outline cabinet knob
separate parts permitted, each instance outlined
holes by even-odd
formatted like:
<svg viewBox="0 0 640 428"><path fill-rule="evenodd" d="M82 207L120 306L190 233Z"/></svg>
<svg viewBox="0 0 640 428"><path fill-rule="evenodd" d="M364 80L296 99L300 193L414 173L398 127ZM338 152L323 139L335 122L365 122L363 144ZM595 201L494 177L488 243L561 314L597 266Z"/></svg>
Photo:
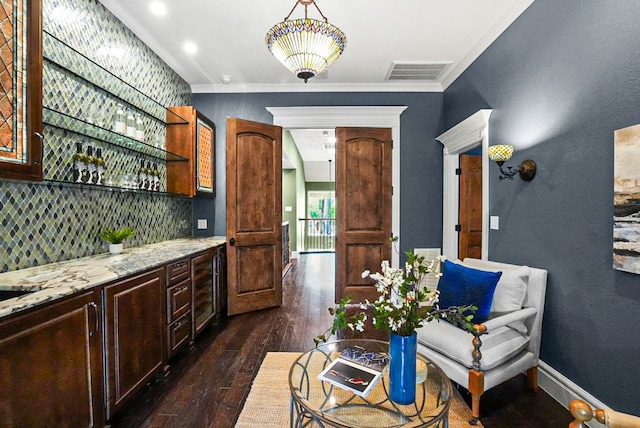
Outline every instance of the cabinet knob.
<svg viewBox="0 0 640 428"><path fill-rule="evenodd" d="M232 237L229 241L229 245L232 246L236 245L235 244L235 239Z"/></svg>

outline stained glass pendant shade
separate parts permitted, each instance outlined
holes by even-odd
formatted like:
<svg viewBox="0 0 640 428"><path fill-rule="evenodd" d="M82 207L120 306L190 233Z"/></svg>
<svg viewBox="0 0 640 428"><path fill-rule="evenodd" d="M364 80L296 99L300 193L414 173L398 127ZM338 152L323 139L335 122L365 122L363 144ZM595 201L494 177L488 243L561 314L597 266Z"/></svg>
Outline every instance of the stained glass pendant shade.
<svg viewBox="0 0 640 428"><path fill-rule="evenodd" d="M277 59L291 71L306 82L328 68L342 53L346 45L346 37L340 29L329 23L313 0L297 0L289 15L281 22L272 27L267 34L265 40L269 50ZM305 19L289 19L295 8L299 4L305 5ZM307 8L310 3L314 5L322 17L324 21L313 19L307 17Z"/></svg>

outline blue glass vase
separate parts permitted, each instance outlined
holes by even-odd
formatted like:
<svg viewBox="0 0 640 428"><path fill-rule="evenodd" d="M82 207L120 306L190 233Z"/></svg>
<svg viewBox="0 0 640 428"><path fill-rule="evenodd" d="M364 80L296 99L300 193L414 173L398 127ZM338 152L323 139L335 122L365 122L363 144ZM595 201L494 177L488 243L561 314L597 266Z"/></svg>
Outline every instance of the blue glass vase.
<svg viewBox="0 0 640 428"><path fill-rule="evenodd" d="M396 403L404 405L414 403L416 394L416 365L417 343L417 333L413 332L411 336L402 336L391 333L390 338L389 353L390 357L389 370L389 398Z"/></svg>

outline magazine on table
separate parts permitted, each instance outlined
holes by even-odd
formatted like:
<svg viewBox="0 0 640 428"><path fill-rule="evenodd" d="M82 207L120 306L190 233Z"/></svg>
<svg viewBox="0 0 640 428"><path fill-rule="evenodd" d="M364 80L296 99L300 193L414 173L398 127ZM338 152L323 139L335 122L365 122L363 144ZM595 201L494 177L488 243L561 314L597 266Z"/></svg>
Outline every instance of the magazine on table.
<svg viewBox="0 0 640 428"><path fill-rule="evenodd" d="M382 372L389 362L389 355L385 353L368 351L364 348L359 346L353 346L344 349L341 353L340 357L381 372Z"/></svg>
<svg viewBox="0 0 640 428"><path fill-rule="evenodd" d="M389 358L387 354L372 352L368 352L362 348L358 347L354 347L343 350L339 358L337 358L321 372L318 378L339 387L343 388L365 398L375 386L382 376L384 367L388 364Z"/></svg>

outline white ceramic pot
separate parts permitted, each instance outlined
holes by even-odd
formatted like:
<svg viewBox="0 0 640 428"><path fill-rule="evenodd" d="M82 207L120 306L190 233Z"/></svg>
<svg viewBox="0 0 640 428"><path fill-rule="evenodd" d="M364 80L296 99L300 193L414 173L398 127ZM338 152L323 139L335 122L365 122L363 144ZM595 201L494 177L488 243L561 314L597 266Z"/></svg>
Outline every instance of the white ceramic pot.
<svg viewBox="0 0 640 428"><path fill-rule="evenodd" d="M109 244L109 250L110 254L115 255L120 254L123 250L123 244L121 243L119 244Z"/></svg>

